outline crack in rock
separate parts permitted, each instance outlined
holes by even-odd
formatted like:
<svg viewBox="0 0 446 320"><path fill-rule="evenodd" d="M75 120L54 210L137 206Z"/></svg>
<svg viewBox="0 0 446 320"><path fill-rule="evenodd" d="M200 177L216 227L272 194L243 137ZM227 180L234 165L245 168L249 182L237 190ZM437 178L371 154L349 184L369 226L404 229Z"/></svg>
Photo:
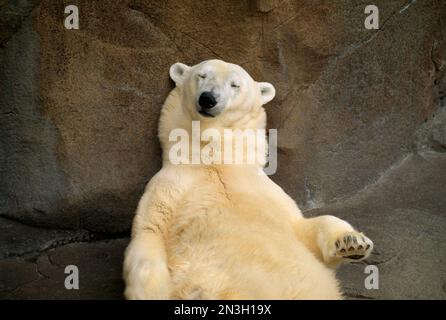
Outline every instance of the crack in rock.
<svg viewBox="0 0 446 320"><path fill-rule="evenodd" d="M349 46L340 54L334 56L334 60L333 61L330 65L332 65L336 64L339 59L342 59L350 55L355 51L365 45L369 43L379 34L385 30L385 28L389 21L399 13L403 12L409 8L410 6L416 2L416 0L412 0L404 6L399 10L394 11L388 18L384 20L377 30L368 38L363 40L356 44L353 44ZM329 69L332 66L328 66Z"/></svg>
<svg viewBox="0 0 446 320"><path fill-rule="evenodd" d="M93 243L103 241L107 241L126 238L130 235L127 232L123 233L110 234L102 233L97 233L82 229L56 229L30 225L19 220L12 218L2 216L1 219L15 223L10 225L6 225L8 232L5 236L5 240L12 236L14 239L8 240L9 244L1 247L0 259L7 259L20 258L28 260L34 259L43 253L53 249L61 247L69 244L80 243ZM28 245L31 239L29 233L37 243L34 248L28 249ZM8 231L17 229L16 233Z"/></svg>
<svg viewBox="0 0 446 320"><path fill-rule="evenodd" d="M347 298L360 299L374 300L375 298L368 296L363 295L358 293L344 292L344 296L349 297Z"/></svg>
<svg viewBox="0 0 446 320"><path fill-rule="evenodd" d="M410 6L417 2L417 0L413 0L411 1L399 11L400 14L407 10Z"/></svg>

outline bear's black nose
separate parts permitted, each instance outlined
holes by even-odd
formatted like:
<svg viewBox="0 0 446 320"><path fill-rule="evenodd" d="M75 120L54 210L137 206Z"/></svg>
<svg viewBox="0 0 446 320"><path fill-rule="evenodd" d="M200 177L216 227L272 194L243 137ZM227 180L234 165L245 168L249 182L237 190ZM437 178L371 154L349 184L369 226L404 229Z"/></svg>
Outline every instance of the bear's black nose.
<svg viewBox="0 0 446 320"><path fill-rule="evenodd" d="M207 109L213 108L217 103L217 102L214 96L211 92L207 91L205 92L204 92L200 95L199 100L198 102L201 107Z"/></svg>

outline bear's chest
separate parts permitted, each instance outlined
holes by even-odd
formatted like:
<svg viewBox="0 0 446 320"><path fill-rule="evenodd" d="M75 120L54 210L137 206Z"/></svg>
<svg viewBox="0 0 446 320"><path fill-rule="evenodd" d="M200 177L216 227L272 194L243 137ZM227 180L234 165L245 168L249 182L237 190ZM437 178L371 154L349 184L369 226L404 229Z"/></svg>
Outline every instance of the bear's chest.
<svg viewBox="0 0 446 320"><path fill-rule="evenodd" d="M269 232L275 229L279 232L289 228L289 214L293 214L296 209L293 205L293 201L279 188L278 190L266 180L256 176L249 177L246 173L230 174L226 172L210 171L200 176L192 183L179 202L171 221L169 229L170 238L174 242L188 242L216 236L227 236L234 233L242 233L250 230L255 226L258 231L265 229Z"/></svg>

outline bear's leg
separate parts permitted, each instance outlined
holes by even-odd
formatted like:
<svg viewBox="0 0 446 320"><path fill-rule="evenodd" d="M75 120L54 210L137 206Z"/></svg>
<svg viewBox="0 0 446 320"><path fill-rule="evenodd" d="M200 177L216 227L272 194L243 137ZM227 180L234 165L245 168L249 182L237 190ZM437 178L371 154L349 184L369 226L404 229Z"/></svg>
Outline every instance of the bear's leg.
<svg viewBox="0 0 446 320"><path fill-rule="evenodd" d="M373 242L362 233L357 231L347 222L333 216L326 215L318 217L306 219L301 217L295 221L295 229L297 237L323 262L328 266L332 267L336 267L342 262L347 262L360 261L367 258L370 254L373 248Z"/></svg>
<svg viewBox="0 0 446 320"><path fill-rule="evenodd" d="M167 265L164 249L163 241L159 235L150 231L139 231L132 239L125 253L124 266L124 278L126 283L126 287L124 295L127 299L134 300L159 299L170 299L170 276Z"/></svg>
<svg viewBox="0 0 446 320"><path fill-rule="evenodd" d="M123 275L126 283L125 296L128 299L169 299L171 282L170 275L167 264L167 255L163 236L166 232L168 219L171 209L169 203L172 203L171 199L166 197L170 195L166 190L156 179L152 179L146 191L139 202L136 215L133 222L132 233L132 239L125 253Z"/></svg>
<svg viewBox="0 0 446 320"><path fill-rule="evenodd" d="M184 190L188 190L191 179L183 173L184 169L178 166L165 167L151 179L138 205L132 228L132 239L125 253L123 276L126 283L125 296L129 299L171 299L172 282L168 265L167 250L165 242L169 227L170 219L183 195Z"/></svg>

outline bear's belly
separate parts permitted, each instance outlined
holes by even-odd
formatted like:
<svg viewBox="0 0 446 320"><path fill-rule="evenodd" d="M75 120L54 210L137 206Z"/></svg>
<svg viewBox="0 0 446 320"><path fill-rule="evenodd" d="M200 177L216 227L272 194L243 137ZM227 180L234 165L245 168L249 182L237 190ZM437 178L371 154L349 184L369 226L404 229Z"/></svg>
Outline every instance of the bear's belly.
<svg viewBox="0 0 446 320"><path fill-rule="evenodd" d="M295 236L289 222L281 214L273 212L281 205L273 203L264 204L264 197L250 193L239 195L217 195L213 192L206 191L199 187L195 191L202 192L199 197L195 195L185 198L172 220L167 243L167 251L173 287L173 298L184 299L270 299L340 298L339 292L333 272L316 259L310 252Z"/></svg>

